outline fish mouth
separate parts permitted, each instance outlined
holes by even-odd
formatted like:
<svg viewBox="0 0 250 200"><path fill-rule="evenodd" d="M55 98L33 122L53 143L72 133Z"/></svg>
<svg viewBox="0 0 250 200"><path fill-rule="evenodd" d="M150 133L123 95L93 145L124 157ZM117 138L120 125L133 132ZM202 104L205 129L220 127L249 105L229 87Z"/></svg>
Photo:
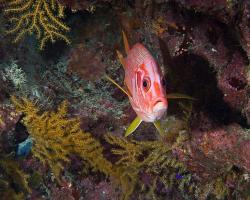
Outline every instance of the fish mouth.
<svg viewBox="0 0 250 200"><path fill-rule="evenodd" d="M162 100L158 100L154 103L154 107L155 106L160 103L164 103L163 102Z"/></svg>
<svg viewBox="0 0 250 200"><path fill-rule="evenodd" d="M157 98L151 105L151 107L149 104L149 108L146 109L144 108L139 107L139 109L136 109L136 106L133 106L134 109L137 114L143 121L148 122L153 122L157 120L158 120L163 117L167 110L168 104L167 99L163 97L161 98ZM133 100L131 104L133 105Z"/></svg>
<svg viewBox="0 0 250 200"><path fill-rule="evenodd" d="M155 120L158 120L163 116L167 109L167 106L166 101L158 100L157 100L153 107L153 114L155 118Z"/></svg>
<svg viewBox="0 0 250 200"><path fill-rule="evenodd" d="M148 122L153 122L162 118L166 112L167 110L167 105L163 102L158 102L153 108L152 112L148 113L146 112L137 112L138 115L143 121Z"/></svg>
<svg viewBox="0 0 250 200"><path fill-rule="evenodd" d="M153 104L153 109L151 110L155 113L160 112L165 112L167 108L167 102L165 98L157 98Z"/></svg>
<svg viewBox="0 0 250 200"><path fill-rule="evenodd" d="M167 109L166 103L162 102L163 101L159 101L154 105L153 110L154 113L159 113L160 112L161 113L166 111Z"/></svg>

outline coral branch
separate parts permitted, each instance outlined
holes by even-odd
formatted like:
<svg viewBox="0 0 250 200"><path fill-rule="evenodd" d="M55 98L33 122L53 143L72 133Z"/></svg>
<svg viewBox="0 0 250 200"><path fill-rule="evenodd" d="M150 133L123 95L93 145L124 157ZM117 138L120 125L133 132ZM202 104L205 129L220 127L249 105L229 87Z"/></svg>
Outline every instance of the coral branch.
<svg viewBox="0 0 250 200"><path fill-rule="evenodd" d="M105 135L105 140L111 145L117 148L112 149L112 154L120 158L113 164L103 156L103 145L89 133L82 131L80 127L80 120L77 118L67 118L67 101L62 102L57 111L51 112L41 112L39 108L30 101L24 98L20 100L12 96L12 101L16 107L17 111L22 112L25 116L22 120L34 142L32 150L33 155L39 159L44 164L48 164L57 179L60 181L60 175L63 169L63 163L69 162L69 155L74 154L78 155L86 161L94 169L102 172L109 177L113 177L122 188L125 199L129 199L130 195L134 192L135 188L144 184L139 177L141 173L147 173L155 176L152 184L153 186L150 190L153 196L155 189L155 183L159 180L167 187L178 186L181 191L186 190L188 184L191 191L194 186L190 182L191 176L187 172L185 167L171 152L176 145L170 146L161 141L142 141L128 140L124 138L116 137L110 134ZM176 176L181 177L176 179Z"/></svg>
<svg viewBox="0 0 250 200"><path fill-rule="evenodd" d="M135 188L136 185L142 186L144 183L138 178L139 174L143 172L148 174L155 175L150 187L149 195L153 196L156 188L155 184L159 179L163 185L167 188L171 187L176 186L182 191L188 190L193 191L195 185L191 181L191 175L187 173L186 166L185 168L184 164L177 160L177 158L173 156L171 152L173 147L177 145L168 146L161 141L141 141L129 140L122 138L116 137L110 134L106 134L105 138L108 143L117 147L112 150L113 154L119 156L119 159L116 164L125 168L124 173L128 173L126 175L132 177L133 181L129 186L131 194Z"/></svg>
<svg viewBox="0 0 250 200"><path fill-rule="evenodd" d="M76 118L67 119L67 102L65 101L61 104L56 112L45 112L41 114L39 109L30 101L26 99L18 99L12 96L12 101L16 107L16 110L25 114L23 121L24 124L27 128L30 135L34 140L34 145L31 152L42 162L48 164L54 173L56 177L59 177L60 173L63 169L62 162L69 162L68 156L71 152L79 155L89 163L94 169L102 172L108 176L118 177L118 175L113 168L111 163L103 157L103 149L100 143L92 137L90 133L83 132L80 127L80 120Z"/></svg>
<svg viewBox="0 0 250 200"><path fill-rule="evenodd" d="M72 152L70 139L71 137L70 132L72 125L70 125L78 122L75 120L68 120L66 117L67 107L67 103L63 102L59 107L57 112L45 112L39 115L39 109L31 102L26 99L21 100L14 97L12 97L12 102L16 105L16 110L25 114L23 121L27 128L31 136L34 140L34 145L32 149L32 153L43 163L47 163L50 167L57 178L58 178L63 168L62 162L69 162L68 155Z"/></svg>
<svg viewBox="0 0 250 200"><path fill-rule="evenodd" d="M9 20L14 26L6 33L11 34L16 34L14 41L15 43L21 40L27 34L35 34L37 38L40 42L39 48L43 50L45 46L48 41L54 42L56 40L64 40L68 44L71 42L65 34L67 32L70 30L68 26L64 24L61 20L64 16L64 7L60 4L58 0L52 0L48 1L44 0L14 0L7 3L7 7L4 12L9 16Z"/></svg>

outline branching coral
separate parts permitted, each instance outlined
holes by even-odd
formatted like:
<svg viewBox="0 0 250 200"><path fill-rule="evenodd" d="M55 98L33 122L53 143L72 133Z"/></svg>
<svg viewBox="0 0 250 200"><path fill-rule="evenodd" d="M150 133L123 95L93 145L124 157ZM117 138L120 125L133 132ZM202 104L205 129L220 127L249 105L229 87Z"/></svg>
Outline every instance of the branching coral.
<svg viewBox="0 0 250 200"><path fill-rule="evenodd" d="M12 199L16 200L20 199L24 199L24 194L30 193L31 191L28 185L28 176L21 170L19 168L18 164L10 158L6 158L2 156L0 156L0 167L1 175L0 173L1 178L0 183L0 194L2 199Z"/></svg>
<svg viewBox="0 0 250 200"><path fill-rule="evenodd" d="M116 137L110 134L104 136L107 142L117 147L111 151L116 155L119 156L119 160L115 163L120 166L124 166L127 170L133 171L133 175L135 179L131 187L134 189L136 185L144 185L137 176L142 172L153 175L152 185L149 188L148 195L154 196L156 188L157 183L160 182L167 188L177 185L181 191L185 191L185 188L188 188L189 190L193 190L194 185L190 183L191 179L191 175L186 173L185 166L174 157L171 153L172 147L168 146L164 143L160 141L141 141L129 140L122 138Z"/></svg>
<svg viewBox="0 0 250 200"><path fill-rule="evenodd" d="M36 157L45 164L47 162L51 168L57 178L63 168L62 161L69 162L68 156L70 152L71 148L70 138L70 134L74 131L72 125L74 121L66 119L66 111L67 103L63 102L59 107L57 112L45 112L39 115L39 110L32 102L25 99L20 100L12 96L12 102L16 105L16 110L25 114L25 117L23 118L23 122L27 128L31 136L34 140L34 147L32 148L32 152L34 155Z"/></svg>
<svg viewBox="0 0 250 200"><path fill-rule="evenodd" d="M154 195L157 183L160 182L168 188L178 184L180 190L184 191L191 178L190 174L187 174L184 165L177 160L170 152L174 146L167 146L163 141L138 141L121 138L108 134L105 137L106 141L113 146L118 147L112 150L112 154L120 158L114 165L103 156L103 146L92 135L81 130L80 125L80 120L77 118L67 118L67 102L65 101L60 105L57 111L51 112L42 112L30 101L26 99L18 99L12 96L12 102L16 105L16 110L25 114L22 120L34 142L32 150L33 155L44 163L47 163L57 178L59 179L60 172L63 170L63 163L69 161L69 154L73 153L79 156L89 163L92 168L102 172L108 176L113 177L122 188L125 200L127 200L137 186L145 184L139 179L140 173L145 173L153 175L153 187L150 187L148 193ZM175 178L179 176L182 178Z"/></svg>
<svg viewBox="0 0 250 200"><path fill-rule="evenodd" d="M90 133L85 132L83 133L78 126L77 130L78 134L76 134L72 135L72 140L74 144L73 148L75 153L76 153L86 160L87 160L94 169L94 170L98 170L102 172L107 175L113 176L115 173L112 169L113 167L111 163L103 157L103 149L100 143L92 137Z"/></svg>
<svg viewBox="0 0 250 200"><path fill-rule="evenodd" d="M27 82L27 78L25 72L17 65L16 61L10 61L12 62L7 65L8 64L1 64L0 66L3 66L4 68L4 70L0 72L2 79L6 81L7 80L11 81L15 88L18 89L23 89L25 85Z"/></svg>
<svg viewBox="0 0 250 200"><path fill-rule="evenodd" d="M11 34L17 34L13 42L17 42L27 34L31 34L34 33L40 42L40 49L44 49L46 42L50 41L53 42L58 39L64 40L68 45L70 42L66 35L65 37L65 32L69 31L69 27L60 20L64 17L64 7L60 4L58 0L15 0L7 1L7 7L4 12L9 16L10 21L14 26L7 32Z"/></svg>
<svg viewBox="0 0 250 200"><path fill-rule="evenodd" d="M132 172L125 166L118 166L114 165L103 156L103 148L98 140L97 140L89 133L82 131L80 127L80 120L77 118L73 118L69 119L67 116L67 102L65 101L61 104L56 112L44 112L43 114L35 104L25 98L19 99L12 97L12 101L16 107L16 110L25 114L25 116L22 121L27 128L30 135L33 139L34 143L32 150L33 155L39 159L43 164L47 163L55 175L56 178L60 181L59 175L63 169L63 162L69 162L69 154L73 153L78 155L82 158L87 161L91 168L102 172L106 175L112 177L118 185L121 185L123 191L128 197L132 192L133 187L131 184L135 179Z"/></svg>
<svg viewBox="0 0 250 200"><path fill-rule="evenodd" d="M229 192L229 188L226 186L225 182L226 181L221 178L223 177L218 177L205 184L200 187L199 188L196 192L196 197L202 200L209 199L207 198L211 195L214 195L214 199L225 199Z"/></svg>
<svg viewBox="0 0 250 200"><path fill-rule="evenodd" d="M42 113L32 102L26 99L18 99L12 96L12 102L16 105L16 110L25 114L23 122L34 141L34 145L31 152L41 161L48 164L57 178L63 169L62 163L69 161L68 155L71 153L77 154L87 161L95 170L98 170L109 176L117 176L112 168L112 164L103 157L103 149L100 143L92 137L90 133L83 132L80 127L80 120L77 118L67 119L67 102L65 101L61 104L56 112L46 112Z"/></svg>

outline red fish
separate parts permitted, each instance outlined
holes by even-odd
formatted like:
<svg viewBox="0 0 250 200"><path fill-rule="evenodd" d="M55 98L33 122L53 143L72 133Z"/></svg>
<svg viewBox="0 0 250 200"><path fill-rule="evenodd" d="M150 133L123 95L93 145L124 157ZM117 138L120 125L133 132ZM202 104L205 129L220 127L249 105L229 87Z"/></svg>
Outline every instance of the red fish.
<svg viewBox="0 0 250 200"><path fill-rule="evenodd" d="M168 105L165 90L163 86L162 76L158 66L154 59L148 50L141 44L137 43L127 52L127 56L124 60L125 78L124 82L130 95L129 96L130 103L140 119L146 122L153 122L160 119L166 111Z"/></svg>
<svg viewBox="0 0 250 200"><path fill-rule="evenodd" d="M130 49L128 41L126 36L123 31L123 36L124 44L127 56L125 59L119 51L117 52L119 59L124 68L125 72L125 76L124 83L127 90L126 90L121 87L110 78L107 78L119 87L122 91L126 93L134 110L137 114L136 118L131 124L127 130L125 136L130 135L139 125L142 121L149 122L155 122L160 119L166 111L168 104L165 91L163 86L162 77L161 73L158 66L156 62L148 50L142 44L138 43L136 44ZM154 123L158 130L159 128L159 123Z"/></svg>
<svg viewBox="0 0 250 200"><path fill-rule="evenodd" d="M127 38L123 31L123 37L125 49L127 56L125 59L119 51L117 51L118 57L125 71L125 77L124 82L126 89L124 89L120 86L113 80L109 77L106 77L124 92L129 98L131 104L133 108L137 115L135 119L127 129L125 135L126 137L135 131L142 121L149 122L153 122L158 131L162 134L163 132L160 127L159 119L163 116L167 109L168 105L167 96L165 90L163 86L162 74L155 60L148 50L146 49L144 45L140 43L136 43L131 49L130 47ZM176 95L172 95L171 98L185 98L185 97Z"/></svg>

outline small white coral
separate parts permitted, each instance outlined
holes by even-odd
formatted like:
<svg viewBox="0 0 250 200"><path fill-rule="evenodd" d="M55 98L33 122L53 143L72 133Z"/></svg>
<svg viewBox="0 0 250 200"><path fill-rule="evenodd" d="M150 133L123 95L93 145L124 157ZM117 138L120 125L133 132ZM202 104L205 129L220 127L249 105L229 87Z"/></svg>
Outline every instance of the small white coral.
<svg viewBox="0 0 250 200"><path fill-rule="evenodd" d="M14 84L15 88L19 88L23 87L26 83L27 82L27 78L25 72L17 65L15 61L12 61L11 64L4 68L3 77L3 79L11 81Z"/></svg>

